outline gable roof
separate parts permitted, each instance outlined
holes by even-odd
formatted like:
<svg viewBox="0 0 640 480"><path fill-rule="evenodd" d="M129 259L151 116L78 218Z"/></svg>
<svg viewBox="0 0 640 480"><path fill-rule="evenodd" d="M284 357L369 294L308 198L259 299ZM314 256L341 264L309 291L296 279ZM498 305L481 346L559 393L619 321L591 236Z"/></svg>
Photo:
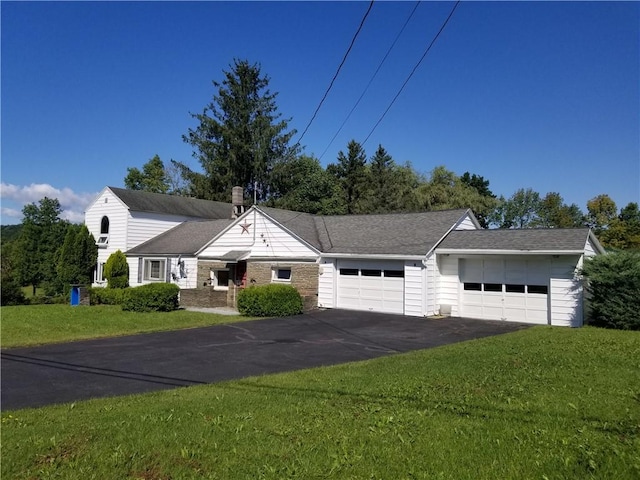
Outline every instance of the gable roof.
<svg viewBox="0 0 640 480"><path fill-rule="evenodd" d="M326 253L347 254L355 254L424 255L432 249L463 217L469 213L468 209L438 211L398 214L356 215L317 217L316 221L318 230L321 235L322 251Z"/></svg>
<svg viewBox="0 0 640 480"><path fill-rule="evenodd" d="M602 253L603 249L588 228L577 228L575 229L517 229L463 230L450 232L438 247L437 252L450 251L484 251L489 252L496 251L547 252L568 253L583 253L588 240L593 242L598 253Z"/></svg>
<svg viewBox="0 0 640 480"><path fill-rule="evenodd" d="M218 202L174 195L155 193L112 187L106 187L110 190L132 211L155 213L191 217L201 219L231 219L232 205L229 203Z"/></svg>
<svg viewBox="0 0 640 480"><path fill-rule="evenodd" d="M190 221L184 222L165 232L141 244L134 247L126 252L127 254L144 255L193 255L234 221L231 219L216 219L218 220L198 221Z"/></svg>

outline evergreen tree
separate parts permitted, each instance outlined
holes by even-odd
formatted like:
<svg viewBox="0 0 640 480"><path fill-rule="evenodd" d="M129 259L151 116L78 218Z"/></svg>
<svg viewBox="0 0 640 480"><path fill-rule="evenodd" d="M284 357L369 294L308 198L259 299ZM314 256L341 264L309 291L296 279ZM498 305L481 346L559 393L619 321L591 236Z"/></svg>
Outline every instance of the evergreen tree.
<svg viewBox="0 0 640 480"><path fill-rule="evenodd" d="M105 278L107 279L107 288L125 288L129 286L129 268L126 257L122 251L118 250L110 255L105 264L104 271Z"/></svg>
<svg viewBox="0 0 640 480"><path fill-rule="evenodd" d="M168 175L163 162L158 155L156 155L143 165L142 171L135 167L126 169L128 173L124 180L125 187L128 189L145 191L155 193L167 193L170 187L169 182Z"/></svg>
<svg viewBox="0 0 640 480"><path fill-rule="evenodd" d="M202 165L203 173L194 172L183 164L178 164L189 185L190 193L199 198L223 201L230 201L232 186L243 186L246 194L252 198L255 192L258 202L267 199L270 193L269 188L270 175L275 162L279 159L290 157L296 153L288 144L296 130L287 132L289 120L280 118L275 101L277 94L269 91L269 77L262 75L259 65L236 59L228 71L223 72L225 79L221 82L212 82L218 93L201 114L191 114L199 123L195 129L191 129L182 138L194 148L194 156Z"/></svg>
<svg viewBox="0 0 640 480"><path fill-rule="evenodd" d="M58 279L64 286L66 292L71 284L90 284L92 279L93 271L97 261L98 255L98 250L94 238L85 225L73 225L69 227L59 254L57 267Z"/></svg>
<svg viewBox="0 0 640 480"><path fill-rule="evenodd" d="M366 154L362 146L354 140L349 142L346 155L340 150L337 164L328 164L327 171L338 181L343 193L342 197L345 203L345 213L350 214L363 212L359 202L366 187Z"/></svg>

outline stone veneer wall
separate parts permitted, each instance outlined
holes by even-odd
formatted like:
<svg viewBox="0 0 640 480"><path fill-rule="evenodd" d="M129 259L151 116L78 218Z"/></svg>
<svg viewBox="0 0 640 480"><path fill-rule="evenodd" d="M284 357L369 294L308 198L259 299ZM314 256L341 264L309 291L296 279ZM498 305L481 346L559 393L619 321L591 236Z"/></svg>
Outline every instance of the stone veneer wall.
<svg viewBox="0 0 640 480"><path fill-rule="evenodd" d="M291 268L291 285L297 289L303 298L305 311L317 308L318 278L319 267L316 263L270 262L249 262L247 264L247 285L263 285L272 283L272 272L274 268ZM230 279L235 277L235 265L217 261L200 260L198 264L197 275L198 289L182 289L180 293L180 302L181 306L202 307L223 307L227 306L235 308L235 301L238 293L232 279L229 282L229 291L214 290L210 285L210 270L228 268L230 272Z"/></svg>
<svg viewBox="0 0 640 480"><path fill-rule="evenodd" d="M226 291L217 291L208 286L195 289L180 289L180 305L184 307L199 307L203 308L224 307L228 306Z"/></svg>
<svg viewBox="0 0 640 480"><path fill-rule="evenodd" d="M305 310L309 310L317 307L318 282L319 268L318 264L314 263L272 262L247 262L247 285L263 285L272 283L272 271L276 268L291 268L291 285L297 289L303 298Z"/></svg>

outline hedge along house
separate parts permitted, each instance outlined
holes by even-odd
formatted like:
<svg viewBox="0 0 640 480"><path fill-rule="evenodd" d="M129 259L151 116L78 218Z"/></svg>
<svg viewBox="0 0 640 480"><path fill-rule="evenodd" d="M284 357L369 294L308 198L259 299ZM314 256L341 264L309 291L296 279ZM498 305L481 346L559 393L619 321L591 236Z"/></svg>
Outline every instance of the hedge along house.
<svg viewBox="0 0 640 480"><path fill-rule="evenodd" d="M234 305L238 290L247 286L269 283L292 284L306 299L307 307L337 308L395 313L413 316L448 315L545 324L577 326L582 325L583 303L581 282L576 273L584 257L604 252L589 229L515 230L481 230L472 212L467 209L406 214L323 216L256 206L241 214L242 208L222 204L240 217L185 222L127 251L132 285L154 281L172 281L181 286L181 304L196 306Z"/></svg>

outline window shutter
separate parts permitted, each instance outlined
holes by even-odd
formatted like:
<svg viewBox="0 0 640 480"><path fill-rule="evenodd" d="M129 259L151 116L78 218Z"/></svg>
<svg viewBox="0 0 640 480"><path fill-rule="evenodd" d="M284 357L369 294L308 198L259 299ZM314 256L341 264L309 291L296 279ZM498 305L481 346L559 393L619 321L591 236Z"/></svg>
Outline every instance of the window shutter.
<svg viewBox="0 0 640 480"><path fill-rule="evenodd" d="M172 259L168 258L166 260L166 271L165 282L171 282L171 260Z"/></svg>
<svg viewBox="0 0 640 480"><path fill-rule="evenodd" d="M143 258L141 257L139 257L138 262L138 276L137 280L140 285L142 283L143 273Z"/></svg>

